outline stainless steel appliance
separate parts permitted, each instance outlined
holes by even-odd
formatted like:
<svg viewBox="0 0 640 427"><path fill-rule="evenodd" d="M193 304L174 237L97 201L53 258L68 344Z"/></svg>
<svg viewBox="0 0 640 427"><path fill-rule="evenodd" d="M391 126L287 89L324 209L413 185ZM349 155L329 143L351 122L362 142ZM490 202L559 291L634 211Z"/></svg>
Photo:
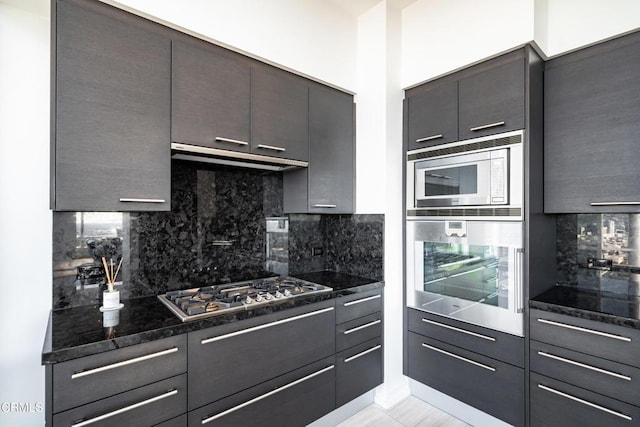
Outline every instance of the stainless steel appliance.
<svg viewBox="0 0 640 427"><path fill-rule="evenodd" d="M182 290L170 291L162 295L158 295L159 300L165 305L184 322L212 316L254 309L268 304L272 304L298 297L321 293L326 293L332 291L331 287L326 286L291 277L273 277L270 278Z"/></svg>
<svg viewBox="0 0 640 427"><path fill-rule="evenodd" d="M523 154L522 148L523 130L442 145L407 152L407 205L408 217L473 217L480 218L490 216L518 220L522 220Z"/></svg>
<svg viewBox="0 0 640 427"><path fill-rule="evenodd" d="M514 221L477 221L442 220L438 221L407 221L407 305L413 308L438 314L523 337L524 320L523 309L523 223Z"/></svg>

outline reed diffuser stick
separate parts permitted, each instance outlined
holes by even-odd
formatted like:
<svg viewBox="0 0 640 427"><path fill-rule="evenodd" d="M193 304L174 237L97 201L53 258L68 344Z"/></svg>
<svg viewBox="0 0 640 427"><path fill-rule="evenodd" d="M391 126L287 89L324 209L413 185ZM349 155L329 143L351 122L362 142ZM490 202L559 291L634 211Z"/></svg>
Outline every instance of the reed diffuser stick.
<svg viewBox="0 0 640 427"><path fill-rule="evenodd" d="M106 261L105 257L102 257L103 266L105 271L106 278L108 283L110 293L112 290L111 279L108 266Z"/></svg>
<svg viewBox="0 0 640 427"><path fill-rule="evenodd" d="M121 258L118 265L117 269L113 278L114 283L114 285L116 280L122 264L123 260L123 258Z"/></svg>

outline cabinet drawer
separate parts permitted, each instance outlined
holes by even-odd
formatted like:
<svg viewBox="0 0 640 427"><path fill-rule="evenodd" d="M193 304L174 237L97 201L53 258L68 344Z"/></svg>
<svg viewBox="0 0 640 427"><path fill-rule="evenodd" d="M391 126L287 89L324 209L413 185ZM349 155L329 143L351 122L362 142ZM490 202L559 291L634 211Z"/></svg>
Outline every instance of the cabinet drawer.
<svg viewBox="0 0 640 427"><path fill-rule="evenodd" d="M632 404L640 403L640 369L615 362L535 341L531 341L530 354L530 366L531 370L550 377Z"/></svg>
<svg viewBox="0 0 640 427"><path fill-rule="evenodd" d="M446 394L516 426L524 425L524 370L520 368L410 332L408 332L408 376Z"/></svg>
<svg viewBox="0 0 640 427"><path fill-rule="evenodd" d="M53 415L53 423L55 427L81 427L86 425L95 426L137 426L157 424L186 412L187 392L186 387L187 375L183 374L97 401L92 403ZM96 382L95 388L100 388L101 384Z"/></svg>
<svg viewBox="0 0 640 427"><path fill-rule="evenodd" d="M555 345L637 367L640 367L640 360L637 356L640 352L640 330L613 325L539 310L531 310L531 323L530 327L531 339Z"/></svg>
<svg viewBox="0 0 640 427"><path fill-rule="evenodd" d="M189 333L189 410L194 409L213 402L331 355L335 354L335 312L332 300L286 311L284 315L280 311L277 318L265 316L269 321L257 323L238 322L229 328L217 327L195 332Z"/></svg>
<svg viewBox="0 0 640 427"><path fill-rule="evenodd" d="M336 407L341 406L381 384L383 380L383 351L381 338L377 338L356 346L337 354L336 361Z"/></svg>
<svg viewBox="0 0 640 427"><path fill-rule="evenodd" d="M377 312L382 311L382 289L378 289L372 291L364 292L337 298L336 301L336 323L342 323L361 317Z"/></svg>
<svg viewBox="0 0 640 427"><path fill-rule="evenodd" d="M558 381L532 372L530 383L530 394L531 426L547 426L551 427L560 426L599 427L637 426L640 419L640 408Z"/></svg>
<svg viewBox="0 0 640 427"><path fill-rule="evenodd" d="M382 336L382 329L383 325L380 311L373 314L340 324L336 326L336 351L339 352L353 346L378 337Z"/></svg>
<svg viewBox="0 0 640 427"><path fill-rule="evenodd" d="M218 425L244 427L250 425L254 427L288 426L297 427L305 425L335 409L335 373L334 356L327 358L294 371L216 402L190 412L188 416L189 426Z"/></svg>
<svg viewBox="0 0 640 427"><path fill-rule="evenodd" d="M186 334L115 350L60 363L53 366L53 413L59 412L157 381L186 372L187 368Z"/></svg>
<svg viewBox="0 0 640 427"><path fill-rule="evenodd" d="M409 330L447 343L485 355L489 357L524 368L524 338L516 336L447 318L430 313L409 309Z"/></svg>

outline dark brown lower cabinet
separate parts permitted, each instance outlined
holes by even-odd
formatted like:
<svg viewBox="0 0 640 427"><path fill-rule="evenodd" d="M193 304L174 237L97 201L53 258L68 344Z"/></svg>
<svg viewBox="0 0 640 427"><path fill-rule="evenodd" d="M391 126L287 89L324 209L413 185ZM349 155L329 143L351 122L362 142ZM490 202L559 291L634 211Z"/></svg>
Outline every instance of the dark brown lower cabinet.
<svg viewBox="0 0 640 427"><path fill-rule="evenodd" d="M383 357L382 338L376 338L338 353L336 357L336 406L339 407L380 385L383 381Z"/></svg>
<svg viewBox="0 0 640 427"><path fill-rule="evenodd" d="M531 427L549 426L612 427L622 426L629 427L638 425L640 418L640 408L554 379L531 372L530 387Z"/></svg>
<svg viewBox="0 0 640 427"><path fill-rule="evenodd" d="M149 426L157 424L177 416L185 412L187 399L187 374L177 376L119 394L53 415L53 426L80 427L87 425L93 426Z"/></svg>
<svg viewBox="0 0 640 427"><path fill-rule="evenodd" d="M408 332L408 376L424 384L515 426L524 426L524 399L525 377L523 369L482 355L410 332Z"/></svg>
<svg viewBox="0 0 640 427"><path fill-rule="evenodd" d="M188 418L188 426L217 425L243 427L247 426L258 427L302 427L330 412L335 408L335 358L332 356L311 364L304 367L190 412Z"/></svg>

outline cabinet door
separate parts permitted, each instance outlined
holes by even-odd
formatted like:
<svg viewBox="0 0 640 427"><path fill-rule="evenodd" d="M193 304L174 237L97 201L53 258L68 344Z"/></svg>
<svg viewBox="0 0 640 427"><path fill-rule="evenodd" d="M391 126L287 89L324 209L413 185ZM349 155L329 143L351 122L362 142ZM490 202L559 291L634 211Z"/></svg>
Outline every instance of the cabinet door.
<svg viewBox="0 0 640 427"><path fill-rule="evenodd" d="M419 335L408 332L408 376L446 394L516 426L524 426L524 370L520 368Z"/></svg>
<svg viewBox="0 0 640 427"><path fill-rule="evenodd" d="M640 114L637 106L640 95L640 83L637 78L640 65L640 37L638 42L590 55L583 52L573 61L571 57L559 58L559 62L551 61L545 72L544 142L545 158L544 183L545 213L596 212L640 212L640 185L638 139L640 132ZM637 202L638 205L616 204L616 202ZM592 203L606 203L603 207Z"/></svg>
<svg viewBox="0 0 640 427"><path fill-rule="evenodd" d="M381 384L383 381L383 357L382 338L379 337L343 351L336 355L336 406L339 407L345 404Z"/></svg>
<svg viewBox="0 0 640 427"><path fill-rule="evenodd" d="M288 310L284 318L281 313L257 323L237 322L230 328L217 327L190 333L189 338L188 370L189 380L189 409L193 409L220 399L308 364L335 353L335 317L333 301Z"/></svg>
<svg viewBox="0 0 640 427"><path fill-rule="evenodd" d="M308 208L310 213L354 213L354 188L355 184L354 153L354 113L353 96L328 88L320 87L311 87L310 92L310 151Z"/></svg>
<svg viewBox="0 0 640 427"><path fill-rule="evenodd" d="M175 142L198 145L227 150L250 152L250 66L235 61L213 51L174 41L172 48L171 140Z"/></svg>
<svg viewBox="0 0 640 427"><path fill-rule="evenodd" d="M308 130L308 87L300 80L282 72L251 69L251 145L253 153L271 156L307 161L309 153Z"/></svg>
<svg viewBox="0 0 640 427"><path fill-rule="evenodd" d="M637 426L640 418L640 408L604 396L582 388L576 387L532 372L530 380L530 397L531 427L577 426L584 427L626 427Z"/></svg>
<svg viewBox="0 0 640 427"><path fill-rule="evenodd" d="M408 150L412 150L457 141L458 137L458 85L456 81L435 86L424 93L408 98Z"/></svg>
<svg viewBox="0 0 640 427"><path fill-rule="evenodd" d="M55 210L89 211L170 210L170 60L170 40L148 30L134 17L123 12L116 19L113 13L107 16L88 8L83 8L68 2L58 2L56 30L56 102L54 172Z"/></svg>
<svg viewBox="0 0 640 427"><path fill-rule="evenodd" d="M188 425L194 427L205 425L232 427L273 427L297 427L306 425L335 409L335 357L332 356L287 373L276 378L192 411L188 415ZM258 364L262 360L258 359L254 363Z"/></svg>
<svg viewBox="0 0 640 427"><path fill-rule="evenodd" d="M525 128L525 59L521 58L472 75L459 81L459 139L461 140Z"/></svg>

